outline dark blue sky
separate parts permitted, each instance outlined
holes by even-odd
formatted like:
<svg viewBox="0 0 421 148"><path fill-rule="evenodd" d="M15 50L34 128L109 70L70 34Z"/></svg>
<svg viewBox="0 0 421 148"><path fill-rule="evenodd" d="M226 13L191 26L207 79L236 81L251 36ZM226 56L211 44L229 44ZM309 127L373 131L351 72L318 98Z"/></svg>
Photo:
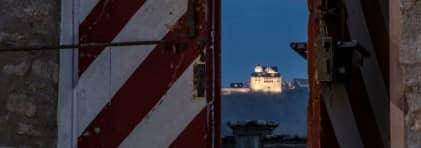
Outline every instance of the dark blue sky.
<svg viewBox="0 0 421 148"><path fill-rule="evenodd" d="M243 82L248 80L251 72L256 64L277 66L283 78L288 81L295 77L303 78L307 77L306 66L306 61L289 48L289 43L293 41L306 41L307 37L307 16L308 16L306 0L222 0L222 86L229 86L229 83L234 81L239 82Z"/></svg>

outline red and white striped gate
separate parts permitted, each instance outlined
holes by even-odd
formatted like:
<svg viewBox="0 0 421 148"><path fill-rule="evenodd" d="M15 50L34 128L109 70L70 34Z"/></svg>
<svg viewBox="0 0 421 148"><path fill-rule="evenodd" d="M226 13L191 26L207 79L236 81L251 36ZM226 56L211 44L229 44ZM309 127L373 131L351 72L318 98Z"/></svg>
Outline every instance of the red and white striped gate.
<svg viewBox="0 0 421 148"><path fill-rule="evenodd" d="M215 11L220 2L216 0L62 0L62 17L61 44L86 44L97 43L114 45L112 43L135 43L141 41L153 41L142 45L134 44L118 46L103 46L89 47L79 46L80 48L72 50L62 50L60 54L60 92L58 112L59 134L58 147L78 147L82 148L99 147L146 148L195 148L218 147L219 87L219 11Z"/></svg>

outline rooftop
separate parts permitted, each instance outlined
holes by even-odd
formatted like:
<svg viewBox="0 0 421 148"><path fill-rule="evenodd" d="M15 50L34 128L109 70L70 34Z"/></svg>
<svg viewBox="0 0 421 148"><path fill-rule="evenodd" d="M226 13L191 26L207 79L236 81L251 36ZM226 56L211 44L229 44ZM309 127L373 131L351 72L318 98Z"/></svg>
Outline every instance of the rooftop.
<svg viewBox="0 0 421 148"><path fill-rule="evenodd" d="M253 73L252 72L252 76L265 77L280 77L280 75L278 71L278 67L274 66L261 66L260 64L256 66Z"/></svg>

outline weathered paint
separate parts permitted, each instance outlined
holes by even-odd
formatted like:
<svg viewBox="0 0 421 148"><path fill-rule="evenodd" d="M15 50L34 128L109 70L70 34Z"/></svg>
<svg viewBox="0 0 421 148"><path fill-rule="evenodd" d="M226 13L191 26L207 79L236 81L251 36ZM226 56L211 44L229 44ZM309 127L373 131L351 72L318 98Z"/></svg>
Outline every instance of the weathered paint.
<svg viewBox="0 0 421 148"><path fill-rule="evenodd" d="M76 114L75 108L74 89L76 84L77 62L77 50L72 49L70 50L60 50L59 83L59 92L57 112L58 134L57 143L57 147L63 148L67 148L76 147L76 141L77 133L76 135L75 112ZM60 38L60 44L78 44L77 33L78 35L77 13L74 11L78 1L76 0L61 0L61 18L69 18L67 19L61 19Z"/></svg>
<svg viewBox="0 0 421 148"><path fill-rule="evenodd" d="M68 68L67 70L77 74L77 83L69 84L72 76L62 74L67 85L73 85L73 90L62 89L73 95L72 108L76 114L71 115L76 122L72 122L65 130L74 129L71 136L79 138L70 143L76 142L79 147L105 146L110 147L186 147L186 140L193 140L196 147L219 147L218 124L214 123L219 117L214 109L218 107L219 91L219 74L215 73L219 67L215 65L217 53L213 42L208 42L215 37L210 31L215 29L214 23L218 16L214 15L217 1L199 0L193 9L195 17L186 16L188 11L188 0L123 1L89 0L71 7L74 19L81 25L72 26L73 34L62 34L66 36L78 36L77 42L83 43L98 42L118 42L150 40L158 40L175 41L175 44L117 47L81 48L75 53L62 53L68 58L67 62L76 65L77 70ZM206 50L207 77L210 87L208 87L207 99L195 97L194 79L192 67L197 63L203 63L197 59L203 59L201 50ZM197 29L197 36L186 36L193 29ZM186 28L192 20L196 23L194 28ZM76 59L70 57L76 55Z"/></svg>
<svg viewBox="0 0 421 148"><path fill-rule="evenodd" d="M79 138L79 147L88 147L98 145L117 146L128 136L137 124L147 117L147 112L152 112L154 104L158 102L167 89L174 87L173 82L178 79L180 75L185 69L199 54L201 46L196 40L201 38L195 38L195 40L184 40L190 43L183 47L179 47L174 44L170 51L166 45L158 45L137 68L137 69L119 90L112 98L106 106L101 111L83 132ZM185 34L183 27L184 16L179 21L165 37L164 40L170 41L176 39L181 35ZM98 135L91 134L96 128L108 129ZM136 100L130 99L135 96L148 99ZM165 144L165 138L160 138L158 142ZM193 108L188 104L184 104L186 108ZM115 116L116 113L124 114L124 116ZM139 90L144 90L149 93L140 93ZM172 96L174 100L178 96ZM184 116L185 112L179 113ZM180 0L176 2L183 4ZM114 58L110 57L112 62ZM203 31L199 32L203 35ZM84 135L88 132L88 136ZM204 22L202 20L199 24ZM148 146L153 146L153 144Z"/></svg>
<svg viewBox="0 0 421 148"><path fill-rule="evenodd" d="M180 77L166 93L146 116L135 128L119 147L123 148L146 147L154 148L152 147L161 148L168 147L182 132L189 124L194 117L196 116L205 108L206 102L203 98L196 100L192 94L193 89L193 67L196 63L192 63L189 67ZM167 124L161 124L163 123L169 123Z"/></svg>
<svg viewBox="0 0 421 148"><path fill-rule="evenodd" d="M315 80L317 80L316 76L317 70L316 72L317 64L316 66L317 56L316 58L317 53L316 44L320 33L319 21L318 17L319 11L317 8L318 3L320 3L320 0L308 0L309 13L308 24L308 38L307 45L308 54L307 58L308 66L308 74L310 89L310 94L307 117L307 148L321 148L321 133L322 129L321 124L321 109L322 103L320 99L319 88L320 90L319 83Z"/></svg>
<svg viewBox="0 0 421 148"><path fill-rule="evenodd" d="M138 67L156 47L156 45L148 45L145 46L108 47L96 57L92 64L82 74L79 79L78 90L78 112L79 118L78 129L80 135L83 131L92 120L99 112L111 99L133 74ZM187 1L185 0L180 2L176 1L155 0L146 2L142 8L134 16L116 37L113 42L124 41L149 40L161 40L170 30L169 26L174 26L182 15L186 12ZM157 69L163 65L156 65ZM169 15L169 11L174 14ZM130 33L132 32L139 32L137 33Z"/></svg>

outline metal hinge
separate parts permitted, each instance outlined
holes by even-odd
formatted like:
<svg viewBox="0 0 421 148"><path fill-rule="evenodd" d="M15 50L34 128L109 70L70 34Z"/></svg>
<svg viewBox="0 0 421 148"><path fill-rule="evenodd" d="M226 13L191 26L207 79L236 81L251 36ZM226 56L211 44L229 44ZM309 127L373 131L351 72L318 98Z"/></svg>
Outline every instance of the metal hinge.
<svg viewBox="0 0 421 148"><path fill-rule="evenodd" d="M194 97L205 97L206 93L206 65L203 63L196 63L194 66Z"/></svg>
<svg viewBox="0 0 421 148"><path fill-rule="evenodd" d="M317 59L318 73L317 77L320 82L341 82L348 81L351 77L352 66L362 66L363 62L363 58L371 56L369 55L371 54L356 41L336 41L330 37L321 37L318 42Z"/></svg>

